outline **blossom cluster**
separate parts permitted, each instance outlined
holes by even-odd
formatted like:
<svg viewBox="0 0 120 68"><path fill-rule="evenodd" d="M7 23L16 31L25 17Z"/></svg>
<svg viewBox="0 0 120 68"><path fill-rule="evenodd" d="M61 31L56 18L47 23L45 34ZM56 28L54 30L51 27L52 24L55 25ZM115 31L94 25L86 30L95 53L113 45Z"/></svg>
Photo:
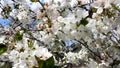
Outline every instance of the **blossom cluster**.
<svg viewBox="0 0 120 68"><path fill-rule="evenodd" d="M8 34L0 35L0 44L5 44L7 43L8 48L6 52L8 57L11 62L13 62L13 68L26 68L39 67L39 65L36 60L35 56L39 57L42 60L46 60L53 56L55 61L55 65L59 65L64 66L64 64L70 63L73 65L78 66L82 66L90 68L102 68L119 67L120 65L120 55L119 51L120 47L120 24L119 20L120 16L119 17L120 11L120 0L96 0L92 2L91 1L91 0L42 0L8 0L10 1L5 0L1 0L0 3L1 3L0 8L0 17L3 18L7 18L11 19L10 28L1 28L1 33L7 32L6 33ZM74 40L73 44L69 45L65 44L70 39Z"/></svg>

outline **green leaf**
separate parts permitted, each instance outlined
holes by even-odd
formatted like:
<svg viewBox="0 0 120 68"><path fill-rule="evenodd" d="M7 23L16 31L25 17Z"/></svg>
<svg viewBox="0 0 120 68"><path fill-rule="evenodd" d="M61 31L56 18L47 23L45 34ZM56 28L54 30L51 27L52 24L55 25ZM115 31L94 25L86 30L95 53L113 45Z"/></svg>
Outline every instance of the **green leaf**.
<svg viewBox="0 0 120 68"><path fill-rule="evenodd" d="M92 13L97 12L97 8L93 8L93 6L91 9Z"/></svg>
<svg viewBox="0 0 120 68"><path fill-rule="evenodd" d="M28 40L28 45L31 49L33 47L33 43L32 40Z"/></svg>
<svg viewBox="0 0 120 68"><path fill-rule="evenodd" d="M85 18L82 18L81 22L80 20L80 24L84 25L85 27L88 23L88 22Z"/></svg>
<svg viewBox="0 0 120 68"><path fill-rule="evenodd" d="M46 68L54 68L54 60L53 56L49 58L45 61L46 63Z"/></svg>
<svg viewBox="0 0 120 68"><path fill-rule="evenodd" d="M23 39L23 34L20 34L20 32L18 32L15 34L15 38L13 38L17 41L19 41Z"/></svg>
<svg viewBox="0 0 120 68"><path fill-rule="evenodd" d="M109 64L113 67L115 65L119 65L120 64L120 60L116 60L117 59L113 60L113 63Z"/></svg>
<svg viewBox="0 0 120 68"><path fill-rule="evenodd" d="M32 2L39 2L39 0L29 0Z"/></svg>
<svg viewBox="0 0 120 68"><path fill-rule="evenodd" d="M37 61L39 68L61 68L61 66L56 66L53 64L55 64L53 56L49 58L46 60L41 60L39 57L35 56L35 58Z"/></svg>
<svg viewBox="0 0 120 68"><path fill-rule="evenodd" d="M40 59L39 57L35 56L35 58L37 61L39 68L46 68L46 66L45 61Z"/></svg>
<svg viewBox="0 0 120 68"><path fill-rule="evenodd" d="M80 26L80 22L76 22L76 26L79 27Z"/></svg>
<svg viewBox="0 0 120 68"><path fill-rule="evenodd" d="M112 4L112 7L116 10L120 11L120 8L118 7L114 4Z"/></svg>
<svg viewBox="0 0 120 68"><path fill-rule="evenodd" d="M1 43L0 44L0 55L4 53L6 50L7 52L7 46Z"/></svg>
<svg viewBox="0 0 120 68"><path fill-rule="evenodd" d="M46 60L41 60L39 57L35 56L35 58L37 61L39 68L61 68L61 66L56 66L53 64L55 64L53 56L49 58Z"/></svg>
<svg viewBox="0 0 120 68"><path fill-rule="evenodd" d="M19 9L19 5L21 4L15 4L15 9Z"/></svg>

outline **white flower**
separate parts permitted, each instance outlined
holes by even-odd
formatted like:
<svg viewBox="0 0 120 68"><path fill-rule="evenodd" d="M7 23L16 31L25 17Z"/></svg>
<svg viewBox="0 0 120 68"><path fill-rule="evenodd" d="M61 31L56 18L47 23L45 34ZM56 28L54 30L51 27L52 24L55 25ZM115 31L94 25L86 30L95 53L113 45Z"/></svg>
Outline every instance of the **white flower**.
<svg viewBox="0 0 120 68"><path fill-rule="evenodd" d="M38 57L39 57L44 60L45 60L52 56L52 55L49 51L48 53L48 49L46 48L40 47L36 49L33 54L37 56Z"/></svg>
<svg viewBox="0 0 120 68"><path fill-rule="evenodd" d="M101 7L98 8L96 13L101 14L103 12L103 8Z"/></svg>
<svg viewBox="0 0 120 68"><path fill-rule="evenodd" d="M89 60L87 58L87 54L88 54L86 49L84 48L77 53L69 52L65 54L67 61L67 62L76 63L78 63L76 62L80 59L85 60Z"/></svg>
<svg viewBox="0 0 120 68"><path fill-rule="evenodd" d="M79 21L80 20L83 18L87 17L89 14L87 13L89 12L83 9L77 9L76 14L79 19L80 17Z"/></svg>
<svg viewBox="0 0 120 68"><path fill-rule="evenodd" d="M60 16L56 19L60 22L64 22L63 19L63 18L64 17Z"/></svg>
<svg viewBox="0 0 120 68"><path fill-rule="evenodd" d="M5 39L5 36L1 36L0 34L0 43L3 43Z"/></svg>
<svg viewBox="0 0 120 68"><path fill-rule="evenodd" d="M16 17L18 13L19 12L15 9L12 9L12 12L10 12L10 16L11 16L15 18L16 18Z"/></svg>
<svg viewBox="0 0 120 68"><path fill-rule="evenodd" d="M111 1L109 0L105 0L105 4L104 8L107 8L111 7Z"/></svg>
<svg viewBox="0 0 120 68"><path fill-rule="evenodd" d="M119 25L116 32L120 35L120 27Z"/></svg>
<svg viewBox="0 0 120 68"><path fill-rule="evenodd" d="M108 63L103 60L102 59L102 63L99 64L98 68L109 68L109 63Z"/></svg>
<svg viewBox="0 0 120 68"><path fill-rule="evenodd" d="M19 58L22 60L25 60L27 57L28 59L29 53L26 49L24 52L20 52L19 54Z"/></svg>
<svg viewBox="0 0 120 68"><path fill-rule="evenodd" d="M111 3L114 3L116 5L120 5L120 0L111 0Z"/></svg>
<svg viewBox="0 0 120 68"><path fill-rule="evenodd" d="M113 0L96 0L92 5L93 7L98 8L101 6L105 6L102 8L110 8L111 7L111 3L115 3L114 2Z"/></svg>
<svg viewBox="0 0 120 68"><path fill-rule="evenodd" d="M16 42L16 45L14 45L16 49L16 50L20 50L20 49L24 47L22 46L24 46L21 42L20 40L17 44Z"/></svg>
<svg viewBox="0 0 120 68"><path fill-rule="evenodd" d="M103 39L107 37L103 35L101 33L100 36L101 39Z"/></svg>
<svg viewBox="0 0 120 68"><path fill-rule="evenodd" d="M45 60L52 56L52 54L50 52L48 52L47 48L44 48L44 47L39 47L39 46L35 48L35 50L34 49L33 50L29 48L28 50L28 47L25 47L24 51L20 52L20 50L17 49L17 50L16 49L12 50L8 55L11 62L12 61L13 62L13 68L31 68L37 64L36 60L35 60L35 55L40 58L40 59ZM26 46L27 44L25 43L23 44L23 46L21 45L21 42L19 42L17 43L18 46L18 43L20 44L20 46L24 47L23 46ZM25 42L25 41L24 41Z"/></svg>
<svg viewBox="0 0 120 68"><path fill-rule="evenodd" d="M70 4L72 8L73 7L75 6L79 3L78 2L77 0L71 0Z"/></svg>
<svg viewBox="0 0 120 68"><path fill-rule="evenodd" d="M42 3L46 3L50 5L52 2L52 0L41 0ZM56 1L57 0L55 0L55 1Z"/></svg>
<svg viewBox="0 0 120 68"><path fill-rule="evenodd" d="M19 60L19 62L14 64L12 68L28 68L28 67L25 60Z"/></svg>
<svg viewBox="0 0 120 68"><path fill-rule="evenodd" d="M69 15L68 13L66 18L63 19L65 20L63 20L65 24L67 24L76 23L76 19L74 14L73 13L69 13Z"/></svg>
<svg viewBox="0 0 120 68"><path fill-rule="evenodd" d="M78 54L75 53L69 52L66 54L67 60L67 62L71 62L75 63L76 59L77 61L76 55Z"/></svg>
<svg viewBox="0 0 120 68"><path fill-rule="evenodd" d="M103 26L104 31L105 30L108 30L110 28L107 26Z"/></svg>
<svg viewBox="0 0 120 68"><path fill-rule="evenodd" d="M76 30L72 30L71 33L72 36L76 36L77 31Z"/></svg>
<svg viewBox="0 0 120 68"><path fill-rule="evenodd" d="M33 2L32 4L30 3L29 5L31 10L35 12L36 14L38 9L39 11L39 8L43 7L37 2Z"/></svg>
<svg viewBox="0 0 120 68"><path fill-rule="evenodd" d="M96 28L96 22L98 22L94 19L88 19L89 22L86 26L87 28L88 26L89 30L90 28L93 33L97 33L98 32Z"/></svg>
<svg viewBox="0 0 120 68"><path fill-rule="evenodd" d="M79 51L78 56L78 58L81 59L87 60L87 53L88 55L87 49L83 48Z"/></svg>
<svg viewBox="0 0 120 68"><path fill-rule="evenodd" d="M23 12L19 12L17 16L20 21L26 19L27 17L27 12L25 11L21 11Z"/></svg>
<svg viewBox="0 0 120 68"><path fill-rule="evenodd" d="M10 6L14 3L13 2L12 0L2 0L0 1L2 5L3 7L4 5L4 7L8 5Z"/></svg>
<svg viewBox="0 0 120 68"><path fill-rule="evenodd" d="M3 11L1 7L0 9L0 13Z"/></svg>
<svg viewBox="0 0 120 68"><path fill-rule="evenodd" d="M22 28L19 26L14 29L17 31L18 31Z"/></svg>
<svg viewBox="0 0 120 68"><path fill-rule="evenodd" d="M69 2L65 0L54 0L54 6L52 7L55 7L57 9L61 9L69 6Z"/></svg>
<svg viewBox="0 0 120 68"><path fill-rule="evenodd" d="M97 18L98 16L98 14L97 13L93 13L92 18Z"/></svg>
<svg viewBox="0 0 120 68"><path fill-rule="evenodd" d="M19 56L19 52L15 50L12 50L9 55L10 62L11 61L12 61L16 63L18 62Z"/></svg>
<svg viewBox="0 0 120 68"><path fill-rule="evenodd" d="M97 62L96 62L92 59L90 59L90 62L87 66L90 68L97 68L98 66Z"/></svg>
<svg viewBox="0 0 120 68"><path fill-rule="evenodd" d="M56 3L60 2L61 3L65 1L63 0L54 0L55 4Z"/></svg>
<svg viewBox="0 0 120 68"><path fill-rule="evenodd" d="M78 0L81 1L81 4L86 4L90 3L91 0Z"/></svg>

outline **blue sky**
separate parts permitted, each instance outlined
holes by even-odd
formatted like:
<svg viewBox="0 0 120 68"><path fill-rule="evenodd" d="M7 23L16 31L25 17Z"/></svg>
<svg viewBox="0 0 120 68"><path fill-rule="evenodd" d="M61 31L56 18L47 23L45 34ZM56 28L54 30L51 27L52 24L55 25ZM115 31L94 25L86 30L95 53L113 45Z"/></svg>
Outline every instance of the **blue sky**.
<svg viewBox="0 0 120 68"><path fill-rule="evenodd" d="M66 46L72 46L70 45L77 41L70 39L66 41L65 42Z"/></svg>
<svg viewBox="0 0 120 68"><path fill-rule="evenodd" d="M2 24L2 26L7 27L5 28L9 27L10 20L8 19L6 19L0 18L0 24Z"/></svg>

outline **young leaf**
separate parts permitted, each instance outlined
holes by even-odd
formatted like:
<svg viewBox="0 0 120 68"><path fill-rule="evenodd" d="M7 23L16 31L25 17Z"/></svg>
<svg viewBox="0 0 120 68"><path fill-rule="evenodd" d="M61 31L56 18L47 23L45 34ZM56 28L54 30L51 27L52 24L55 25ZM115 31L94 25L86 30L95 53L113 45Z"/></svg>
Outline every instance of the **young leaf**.
<svg viewBox="0 0 120 68"><path fill-rule="evenodd" d="M112 4L112 7L116 10L120 11L120 8L118 7L114 4Z"/></svg>
<svg viewBox="0 0 120 68"><path fill-rule="evenodd" d="M80 20L80 24L84 25L85 27L88 23L88 22L85 18L82 18L81 22Z"/></svg>
<svg viewBox="0 0 120 68"><path fill-rule="evenodd" d="M35 58L37 61L39 68L46 68L46 66L45 61L40 59L39 57L35 56Z"/></svg>
<svg viewBox="0 0 120 68"><path fill-rule="evenodd" d="M0 55L6 51L7 50L7 46L1 43L0 44Z"/></svg>
<svg viewBox="0 0 120 68"><path fill-rule="evenodd" d="M15 35L14 39L17 41L18 41L22 40L23 36L24 35L19 33L21 32L17 32Z"/></svg>
<svg viewBox="0 0 120 68"><path fill-rule="evenodd" d="M61 68L61 66L56 66L55 67L54 62L55 64L53 56L49 58L46 60L41 60L39 57L35 56L35 58L37 61L39 68Z"/></svg>
<svg viewBox="0 0 120 68"><path fill-rule="evenodd" d="M39 0L29 0L32 2L39 2Z"/></svg>
<svg viewBox="0 0 120 68"><path fill-rule="evenodd" d="M33 47L33 43L32 40L28 40L28 45L31 49Z"/></svg>
<svg viewBox="0 0 120 68"><path fill-rule="evenodd" d="M53 56L49 58L45 61L46 63L46 68L54 68L54 60Z"/></svg>
<svg viewBox="0 0 120 68"><path fill-rule="evenodd" d="M115 65L119 65L120 64L120 60L116 60L117 59L113 60L113 63L109 64L113 67Z"/></svg>
<svg viewBox="0 0 120 68"><path fill-rule="evenodd" d="M79 27L80 26L80 22L76 22L76 27Z"/></svg>

